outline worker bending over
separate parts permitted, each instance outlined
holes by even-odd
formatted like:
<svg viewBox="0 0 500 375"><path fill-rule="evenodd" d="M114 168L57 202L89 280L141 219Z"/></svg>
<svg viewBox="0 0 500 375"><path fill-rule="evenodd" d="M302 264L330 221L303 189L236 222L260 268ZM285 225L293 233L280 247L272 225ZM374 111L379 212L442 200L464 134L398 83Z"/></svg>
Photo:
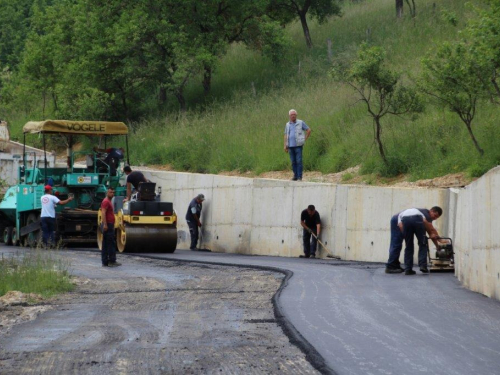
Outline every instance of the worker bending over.
<svg viewBox="0 0 500 375"><path fill-rule="evenodd" d="M185 217L189 228L191 239L190 250L196 250L199 234L199 230L198 228L202 226L201 221L202 202L206 199L203 194L198 194L195 198L191 200Z"/></svg>
<svg viewBox="0 0 500 375"><path fill-rule="evenodd" d="M301 225L303 228L303 237L304 255L298 256L301 258L316 258L317 238L319 237L321 229L320 215L315 209L315 205L309 205L307 209L303 210L301 214Z"/></svg>
<svg viewBox="0 0 500 375"><path fill-rule="evenodd" d="M427 232L437 247L439 235L436 230L419 209L415 208L411 208L401 212L398 216L398 226L403 235L405 242L405 254L404 258L405 262L405 275L414 275L413 266L414 244L414 235L417 239L419 247L418 259L420 271L424 273L428 273L427 262L427 254L428 250L427 241L425 234ZM442 209L436 206L431 209L440 216L442 213Z"/></svg>
<svg viewBox="0 0 500 375"><path fill-rule="evenodd" d="M126 181L127 192L126 193L126 199L125 197L124 201L128 201L131 199L132 191L132 186L136 192L139 188L139 184L142 182L149 182L149 180L145 178L145 177L142 172L138 171L132 171L130 167L131 166L126 166L122 169L127 176Z"/></svg>
<svg viewBox="0 0 500 375"><path fill-rule="evenodd" d="M403 233L398 226L398 215L401 213L396 213L398 214L393 215L390 221L390 230L391 234L389 252L389 258L386 264L385 272L390 274L397 273L401 273L405 271L401 267L399 259L404 239ZM433 228L432 223L433 221L438 219L442 214L442 210L439 206L435 206L430 209L418 209L424 216L428 223L431 223L431 227Z"/></svg>

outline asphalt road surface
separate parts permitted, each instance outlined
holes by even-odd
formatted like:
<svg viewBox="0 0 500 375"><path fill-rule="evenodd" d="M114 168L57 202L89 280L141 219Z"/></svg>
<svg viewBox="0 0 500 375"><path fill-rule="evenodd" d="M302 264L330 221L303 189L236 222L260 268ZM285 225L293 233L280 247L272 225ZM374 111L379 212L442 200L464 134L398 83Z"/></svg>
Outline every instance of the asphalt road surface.
<svg viewBox="0 0 500 375"><path fill-rule="evenodd" d="M100 358L88 343L94 342L112 345L119 338L121 350L141 349L142 357L136 357L135 369L148 374L146 363L159 360L159 366L151 373L213 373L313 373L315 369L323 373L356 374L500 374L500 303L463 288L453 274L386 275L382 264L327 260L247 256L178 250L173 254L140 254L153 262L157 259L169 260L172 268L162 265L161 287L154 283L134 290L133 283L122 281L126 293L144 292L146 296L141 306L153 303L155 308L148 309L136 307L118 317L122 321L114 331L77 338L73 336L56 342L78 349L87 348L81 356L96 355L100 360L80 363L90 373L106 373L107 365L116 353L112 351ZM64 362L65 354L60 352L54 357L50 357L52 341L46 340L43 347L33 345L33 336L39 340L52 335L61 335L70 328L49 323L52 312L47 312L35 321L20 326L12 331L9 340L0 340L0 352L4 353L2 361L13 366L24 363L49 365ZM66 319L69 314L83 321L70 327L79 327L78 333L83 334L81 326L99 325L98 312L126 309L123 301L116 305L105 299L98 303L99 309L86 314L81 313L82 300L70 309L69 302L57 310L56 318ZM153 277L157 274L130 263L141 262L132 255L119 255L125 266L111 271L121 273L120 277ZM174 303L187 318L175 326L168 317L176 310L168 307L169 299L155 300L166 287ZM229 293L212 293L208 300L194 295L192 289L204 285L203 279L215 283L207 289L222 289ZM156 337L155 331L166 324L174 336ZM194 300L191 306L179 291L171 290L183 286ZM200 263L213 263L211 272L197 274ZM85 266L101 275L97 255L93 254L94 262ZM145 314L144 334L140 333L136 319ZM201 367L194 361L202 357L198 341L207 353ZM218 333L230 333L231 339L221 344ZM267 304L281 282L281 286L274 298L274 310ZM213 314L220 305L233 307L224 309L214 320ZM183 328L196 327L194 331L183 337ZM222 348L236 348L225 356L220 354ZM239 330L258 329L257 333L247 334ZM200 337L195 335L200 324L204 329ZM276 277L278 270L286 275L285 279ZM222 325L221 331L214 330L215 322ZM59 367L78 373L79 368ZM19 329L32 325L36 330ZM131 365L129 361L121 363L126 368ZM221 265L233 265L244 268L225 267ZM196 277L196 283L189 281L189 277ZM257 300L257 305L244 305ZM269 269L248 269L254 266ZM102 305L112 305L104 311ZM241 299L233 300L239 294Z"/></svg>
<svg viewBox="0 0 500 375"><path fill-rule="evenodd" d="M248 256L185 251L178 250L173 254L150 254L159 258L226 264L264 266L291 271L293 275L281 293L278 302L286 318L323 358L327 367L322 371L343 374L500 374L500 302L463 288L452 273L436 273L425 275L419 272L414 276L384 274L384 265L311 259Z"/></svg>

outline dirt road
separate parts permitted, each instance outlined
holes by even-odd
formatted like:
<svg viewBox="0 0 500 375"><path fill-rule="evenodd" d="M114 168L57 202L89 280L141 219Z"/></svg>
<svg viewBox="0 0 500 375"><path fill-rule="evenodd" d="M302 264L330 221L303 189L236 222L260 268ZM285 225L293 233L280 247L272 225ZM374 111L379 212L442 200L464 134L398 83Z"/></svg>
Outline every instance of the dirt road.
<svg viewBox="0 0 500 375"><path fill-rule="evenodd" d="M289 341L276 321L271 300L282 282L283 274L250 269L214 265L188 264L169 261L141 259L132 257L122 258L124 266L116 268L101 268L98 254L83 252L74 253L64 252L60 254L70 259L72 264L72 273L80 278L76 291L49 302L52 308L31 322L16 325L6 334L0 336L0 374L180 374L317 373L301 351Z"/></svg>

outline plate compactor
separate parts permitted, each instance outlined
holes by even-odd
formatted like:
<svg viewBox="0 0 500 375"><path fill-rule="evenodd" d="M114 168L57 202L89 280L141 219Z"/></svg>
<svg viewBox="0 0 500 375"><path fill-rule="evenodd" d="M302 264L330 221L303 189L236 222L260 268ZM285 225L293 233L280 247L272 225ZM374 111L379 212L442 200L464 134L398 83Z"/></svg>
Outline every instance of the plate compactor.
<svg viewBox="0 0 500 375"><path fill-rule="evenodd" d="M444 237L440 237L440 243L438 249L435 250L435 256L433 259L431 256L431 251L429 245L427 245L429 262L429 268L431 272L444 271L454 271L454 259L453 242L451 238ZM429 240L427 237L427 242Z"/></svg>

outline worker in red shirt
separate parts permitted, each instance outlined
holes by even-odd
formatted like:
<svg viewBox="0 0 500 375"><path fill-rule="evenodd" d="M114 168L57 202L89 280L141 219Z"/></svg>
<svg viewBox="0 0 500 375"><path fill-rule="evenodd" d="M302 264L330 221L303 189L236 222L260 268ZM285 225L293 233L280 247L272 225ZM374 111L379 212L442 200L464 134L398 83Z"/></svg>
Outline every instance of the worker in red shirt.
<svg viewBox="0 0 500 375"><path fill-rule="evenodd" d="M114 211L112 201L115 192L113 188L109 187L107 191L107 196L101 203L102 219L101 230L103 234L102 250L101 254L102 264L103 267L114 267L122 265L116 261L116 245L114 225L115 219Z"/></svg>

